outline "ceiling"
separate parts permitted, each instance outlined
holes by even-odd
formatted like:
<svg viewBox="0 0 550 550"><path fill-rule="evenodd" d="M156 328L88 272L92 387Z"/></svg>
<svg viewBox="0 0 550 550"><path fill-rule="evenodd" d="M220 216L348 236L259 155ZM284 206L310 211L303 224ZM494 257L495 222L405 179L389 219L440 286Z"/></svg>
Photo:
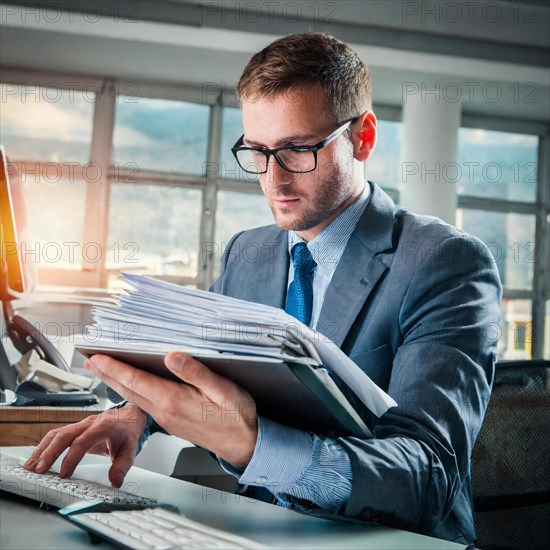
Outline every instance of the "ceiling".
<svg viewBox="0 0 550 550"><path fill-rule="evenodd" d="M160 1L136 2L48 2L38 6L35 1L1 3L0 52L0 71L7 75L11 69L18 69L136 81L194 85L204 88L205 83L223 84L231 90L251 55L277 37L292 32L319 30L330 32L351 44L370 68L373 76L375 104L402 105L404 90L424 89L428 91L439 88L442 100L461 100L464 112L538 121L550 121L550 18L550 8L547 2L419 2L362 0L299 2L274 1L236 2Z"/></svg>

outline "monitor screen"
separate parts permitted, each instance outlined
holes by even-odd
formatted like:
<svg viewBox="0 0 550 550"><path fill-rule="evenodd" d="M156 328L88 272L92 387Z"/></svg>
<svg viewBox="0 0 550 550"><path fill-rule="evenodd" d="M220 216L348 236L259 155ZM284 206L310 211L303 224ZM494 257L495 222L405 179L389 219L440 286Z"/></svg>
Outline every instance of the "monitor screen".
<svg viewBox="0 0 550 550"><path fill-rule="evenodd" d="M14 296L13 291L22 293L25 289L25 285L22 261L20 251L16 222L12 190L10 184L7 159L4 148L0 145L0 268L1 272L0 293L0 300L8 300Z"/></svg>

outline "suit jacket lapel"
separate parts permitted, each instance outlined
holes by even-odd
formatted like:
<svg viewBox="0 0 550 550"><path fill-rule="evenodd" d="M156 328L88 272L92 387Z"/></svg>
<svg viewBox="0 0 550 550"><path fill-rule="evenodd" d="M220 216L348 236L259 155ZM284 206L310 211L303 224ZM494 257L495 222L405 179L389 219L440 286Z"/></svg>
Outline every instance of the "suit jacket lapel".
<svg viewBox="0 0 550 550"><path fill-rule="evenodd" d="M284 231L278 231L269 242L255 243L254 247L248 246L246 250L241 251L241 260L244 268L239 273L239 286L245 294L247 300L279 308L284 309L286 297L289 265L288 242L288 233Z"/></svg>
<svg viewBox="0 0 550 550"><path fill-rule="evenodd" d="M317 330L328 337L337 345L341 347L355 320L378 281L387 269L386 262L376 255L392 248L392 237L396 207L389 197L383 193L377 185L370 182L372 194L368 205L356 228L352 234L327 290L317 326Z"/></svg>

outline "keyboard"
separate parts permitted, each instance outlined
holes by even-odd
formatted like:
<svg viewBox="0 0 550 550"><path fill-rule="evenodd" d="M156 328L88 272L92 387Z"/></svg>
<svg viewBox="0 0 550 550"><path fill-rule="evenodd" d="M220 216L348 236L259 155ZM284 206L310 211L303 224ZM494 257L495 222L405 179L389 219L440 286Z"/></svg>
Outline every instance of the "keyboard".
<svg viewBox="0 0 550 550"><path fill-rule="evenodd" d="M0 454L0 489L12 493L46 504L59 508L64 507L79 501L111 503L124 505L137 508L153 507L158 504L156 500L145 498L120 489L81 479L63 479L53 472L41 474L24 469L19 459Z"/></svg>
<svg viewBox="0 0 550 550"><path fill-rule="evenodd" d="M96 536L121 548L132 549L149 549L160 550L197 548L208 549L264 549L268 547L248 539L196 522L177 513L159 507L139 510L124 510L105 512L85 512L64 516L71 522Z"/></svg>

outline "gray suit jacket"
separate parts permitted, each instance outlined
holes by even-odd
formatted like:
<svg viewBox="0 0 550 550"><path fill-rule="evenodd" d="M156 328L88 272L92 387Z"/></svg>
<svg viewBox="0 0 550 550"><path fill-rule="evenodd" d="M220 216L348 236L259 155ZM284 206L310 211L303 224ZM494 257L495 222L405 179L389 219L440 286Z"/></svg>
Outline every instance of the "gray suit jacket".
<svg viewBox="0 0 550 550"><path fill-rule="evenodd" d="M450 540L471 542L475 539L470 480L470 455L488 403L493 378L500 310L501 286L493 258L480 241L433 217L421 216L399 209L377 185L369 182L372 193L370 203L350 238L327 291L317 329L336 343L381 387L397 400L398 406L378 419L364 409L353 394L342 388L374 430L377 439L339 438L350 457L353 476L351 497L338 512L340 516L399 527ZM284 308L289 264L287 233L273 225L239 233L229 242L223 257L221 275L211 288L216 292L277 307Z"/></svg>

